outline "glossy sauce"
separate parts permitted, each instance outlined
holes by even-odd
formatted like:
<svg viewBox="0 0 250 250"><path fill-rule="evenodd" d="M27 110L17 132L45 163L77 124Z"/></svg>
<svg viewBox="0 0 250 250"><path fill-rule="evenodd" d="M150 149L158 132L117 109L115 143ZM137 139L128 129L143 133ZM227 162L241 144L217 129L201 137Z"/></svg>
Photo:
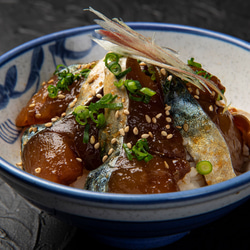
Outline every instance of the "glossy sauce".
<svg viewBox="0 0 250 250"><path fill-rule="evenodd" d="M129 161L124 154L119 159L116 165L117 169L111 176L109 183L109 192L118 193L134 193L138 194L155 193L171 192L179 190L177 183L190 169L189 163L186 160L186 152L183 143L182 137L178 130L173 125L173 121L167 122L165 117L171 118L171 116L165 114L162 89L160 85L159 77L153 82L151 78L141 71L140 67L136 60L127 58L127 67L131 67L132 71L127 75L127 79L138 80L143 87L148 87L157 92L157 94L153 96L148 104L142 102L138 102L130 99L129 108L128 124L130 128L124 139L125 143L130 143L133 145L140 139L142 134L147 134L151 132L153 136L149 136L147 139L149 146L149 153L153 154L153 159L146 163L135 159ZM156 118L156 123L152 122L148 123L145 118L146 113L151 118L156 117L159 113L163 114L158 118ZM162 131L174 135L170 140L162 135ZM133 133L133 127L137 127L139 131L138 136ZM167 124L171 128L166 128Z"/></svg>

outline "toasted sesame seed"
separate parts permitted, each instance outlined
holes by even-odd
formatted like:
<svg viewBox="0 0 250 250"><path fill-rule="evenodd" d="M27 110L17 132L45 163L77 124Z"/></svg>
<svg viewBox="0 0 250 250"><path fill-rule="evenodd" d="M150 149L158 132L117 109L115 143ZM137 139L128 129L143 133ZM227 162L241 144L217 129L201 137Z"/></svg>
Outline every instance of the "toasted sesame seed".
<svg viewBox="0 0 250 250"><path fill-rule="evenodd" d="M149 137L149 134L143 134L142 133L141 138L145 138L145 139Z"/></svg>
<svg viewBox="0 0 250 250"><path fill-rule="evenodd" d="M194 95L195 100L196 99L199 99L199 96L198 95Z"/></svg>
<svg viewBox="0 0 250 250"><path fill-rule="evenodd" d="M125 134L125 132L123 128L119 129L119 131L120 135L124 136Z"/></svg>
<svg viewBox="0 0 250 250"><path fill-rule="evenodd" d="M125 115L129 115L131 113L126 109L125 108L123 112Z"/></svg>
<svg viewBox="0 0 250 250"><path fill-rule="evenodd" d="M66 116L66 112L63 112L61 115L61 117L65 117Z"/></svg>
<svg viewBox="0 0 250 250"><path fill-rule="evenodd" d="M171 139L173 136L173 134L168 134L167 137L167 139Z"/></svg>
<svg viewBox="0 0 250 250"><path fill-rule="evenodd" d="M95 144L95 137L92 135L90 138L90 142L92 145Z"/></svg>
<svg viewBox="0 0 250 250"><path fill-rule="evenodd" d="M113 147L112 149L111 147L108 152L108 155L111 155L114 151Z"/></svg>
<svg viewBox="0 0 250 250"><path fill-rule="evenodd" d="M66 96L62 94L58 94L57 98L58 97L60 99L64 99L65 97Z"/></svg>
<svg viewBox="0 0 250 250"><path fill-rule="evenodd" d="M33 127L33 132L35 132L36 133L38 129L37 127Z"/></svg>
<svg viewBox="0 0 250 250"><path fill-rule="evenodd" d="M54 122L58 120L60 118L57 116L52 118L51 117L51 122Z"/></svg>
<svg viewBox="0 0 250 250"><path fill-rule="evenodd" d="M170 117L166 117L166 121L169 122L173 121L172 120Z"/></svg>
<svg viewBox="0 0 250 250"><path fill-rule="evenodd" d="M47 83L45 82L46 81L42 82L42 86L43 86Z"/></svg>
<svg viewBox="0 0 250 250"><path fill-rule="evenodd" d="M162 113L158 113L156 116L157 120L158 119L162 116Z"/></svg>
<svg viewBox="0 0 250 250"><path fill-rule="evenodd" d="M189 127L187 123L186 123L183 125L183 129L186 133L188 131Z"/></svg>
<svg viewBox="0 0 250 250"><path fill-rule="evenodd" d="M82 159L77 157L76 159L78 162L82 162Z"/></svg>
<svg viewBox="0 0 250 250"><path fill-rule="evenodd" d="M95 142L94 148L97 149L100 147L100 143L98 141L96 144Z"/></svg>
<svg viewBox="0 0 250 250"><path fill-rule="evenodd" d="M115 118L117 119L119 116L120 114L118 109L115 113Z"/></svg>
<svg viewBox="0 0 250 250"><path fill-rule="evenodd" d="M117 139L116 138L112 138L111 143L111 144L115 144L117 141Z"/></svg>
<svg viewBox="0 0 250 250"><path fill-rule="evenodd" d="M171 106L166 104L165 106L165 110L171 111L169 110L171 110Z"/></svg>
<svg viewBox="0 0 250 250"><path fill-rule="evenodd" d="M39 167L35 169L35 171L37 174L41 172L41 168Z"/></svg>
<svg viewBox="0 0 250 250"><path fill-rule="evenodd" d="M211 111L213 111L213 106L211 104L209 107L209 111L213 112Z"/></svg>
<svg viewBox="0 0 250 250"><path fill-rule="evenodd" d="M104 155L102 159L102 162L104 162L108 159L108 155Z"/></svg>
<svg viewBox="0 0 250 250"><path fill-rule="evenodd" d="M165 161L164 160L164 164L167 169L169 169L169 166L167 162Z"/></svg>
<svg viewBox="0 0 250 250"><path fill-rule="evenodd" d="M131 143L127 143L127 146L130 150L132 148L132 144Z"/></svg>
<svg viewBox="0 0 250 250"><path fill-rule="evenodd" d="M167 78L168 81L171 81L173 77L172 75L169 75Z"/></svg>
<svg viewBox="0 0 250 250"><path fill-rule="evenodd" d="M49 84L54 82L53 78L52 80L51 78L48 82Z"/></svg>
<svg viewBox="0 0 250 250"><path fill-rule="evenodd" d="M166 116L169 116L170 114L169 110L166 110L165 113Z"/></svg>
<svg viewBox="0 0 250 250"><path fill-rule="evenodd" d="M153 136L152 132L149 131L148 133L151 138L153 138Z"/></svg>
<svg viewBox="0 0 250 250"><path fill-rule="evenodd" d="M102 96L99 92L97 95L96 93L96 97L100 99L102 98Z"/></svg>
<svg viewBox="0 0 250 250"><path fill-rule="evenodd" d="M138 135L139 132L137 127L134 127L133 130L134 135Z"/></svg>
<svg viewBox="0 0 250 250"><path fill-rule="evenodd" d="M188 90L191 94L192 92L193 91L191 87L189 87Z"/></svg>
<svg viewBox="0 0 250 250"><path fill-rule="evenodd" d="M156 123L157 121L155 117L153 117L152 120L153 123Z"/></svg>
<svg viewBox="0 0 250 250"><path fill-rule="evenodd" d="M35 107L36 104L35 103L31 103L29 106L30 108Z"/></svg>
<svg viewBox="0 0 250 250"><path fill-rule="evenodd" d="M170 129L170 125L168 124L164 127L166 127L166 129Z"/></svg>
<svg viewBox="0 0 250 250"><path fill-rule="evenodd" d="M216 93L214 92L216 91L212 91L211 95L214 97Z"/></svg>
<svg viewBox="0 0 250 250"><path fill-rule="evenodd" d="M200 93L199 89L197 87L196 91L196 95L199 95Z"/></svg>
<svg viewBox="0 0 250 250"><path fill-rule="evenodd" d="M45 123L45 127L49 128L50 127L54 124L51 122L47 122L49 123Z"/></svg>
<svg viewBox="0 0 250 250"><path fill-rule="evenodd" d="M149 115L145 115L145 120L146 118L147 123L151 123L151 119Z"/></svg>
<svg viewBox="0 0 250 250"><path fill-rule="evenodd" d="M165 68L161 68L160 71L163 76L166 76L167 73Z"/></svg>
<svg viewBox="0 0 250 250"><path fill-rule="evenodd" d="M124 130L124 132L127 132L125 133L129 132L129 126L126 126Z"/></svg>
<svg viewBox="0 0 250 250"><path fill-rule="evenodd" d="M40 113L36 113L35 116L35 118L40 118L41 116L41 114Z"/></svg>
<svg viewBox="0 0 250 250"><path fill-rule="evenodd" d="M122 98L122 103L124 103L126 101L125 98Z"/></svg>
<svg viewBox="0 0 250 250"><path fill-rule="evenodd" d="M175 127L178 129L182 129L182 127L178 125Z"/></svg>
<svg viewBox="0 0 250 250"><path fill-rule="evenodd" d="M140 62L139 66L140 65L141 66L145 66L148 65L144 62Z"/></svg>
<svg viewBox="0 0 250 250"><path fill-rule="evenodd" d="M167 132L165 131L161 131L161 135L163 136L167 136Z"/></svg>
<svg viewBox="0 0 250 250"><path fill-rule="evenodd" d="M21 162L17 162L19 163L16 163L17 168L18 167L22 167L23 163Z"/></svg>
<svg viewBox="0 0 250 250"><path fill-rule="evenodd" d="M77 98L75 98L69 105L70 108L73 108L75 105L77 101Z"/></svg>

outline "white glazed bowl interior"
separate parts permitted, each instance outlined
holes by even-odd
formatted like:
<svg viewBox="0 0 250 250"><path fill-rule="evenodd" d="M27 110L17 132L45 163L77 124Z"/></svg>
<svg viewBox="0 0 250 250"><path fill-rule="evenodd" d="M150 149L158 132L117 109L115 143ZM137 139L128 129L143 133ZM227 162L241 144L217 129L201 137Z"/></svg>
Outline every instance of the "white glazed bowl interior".
<svg viewBox="0 0 250 250"><path fill-rule="evenodd" d="M244 174L228 181L215 185L193 190L174 193L147 195L128 195L96 193L72 188L57 184L35 177L16 168L15 164L20 161L20 129L14 126L16 116L29 99L37 90L41 82L48 79L53 73L57 64L64 64L69 65L80 62L90 62L97 59L101 59L106 52L92 41L91 37L96 35L94 31L99 26L88 26L64 31L39 38L16 48L0 57L0 146L0 173L4 179L28 200L54 214L67 214L67 220L72 223L76 223L73 217L110 221L143 222L155 222L180 220L210 213L217 210L222 211L228 207L233 207L240 202L247 199L250 193L250 172ZM128 23L131 27L143 34L150 37L154 36L157 44L176 50L182 60L186 62L190 57L194 57L207 70L218 77L226 87L226 94L229 103L250 113L250 91L249 87L250 63L249 44L238 39L218 33L186 26L148 23ZM170 229L171 233L179 231ZM219 215L214 213L213 218ZM200 224L193 222L194 226Z"/></svg>

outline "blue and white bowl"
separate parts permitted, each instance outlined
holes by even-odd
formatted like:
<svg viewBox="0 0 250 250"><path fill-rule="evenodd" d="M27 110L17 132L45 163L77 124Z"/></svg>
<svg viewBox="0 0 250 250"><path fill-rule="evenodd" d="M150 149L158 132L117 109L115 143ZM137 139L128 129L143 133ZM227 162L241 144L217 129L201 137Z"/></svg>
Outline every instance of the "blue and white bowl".
<svg viewBox="0 0 250 250"><path fill-rule="evenodd" d="M89 62L101 58L106 52L92 41L91 37L96 35L94 31L99 26L88 26L68 30L41 37L18 47L0 57L0 176L19 193L33 204L53 215L81 228L85 229L96 237L111 245L135 249L156 247L168 244L179 239L192 229L213 221L230 211L245 201L250 197L250 172L222 183L193 190L173 193L145 195L128 195L101 193L92 192L68 187L38 178L17 168L16 163L20 162L20 137L21 129L15 126L15 119L20 110L38 89L42 81L49 79L54 71L57 64L69 65L80 62ZM250 63L249 43L226 35L202 29L178 25L145 23L128 23L132 28L148 36L155 36L156 43L173 49L179 52L180 58L185 61L191 57L202 64L208 71L219 77L227 89L226 95L230 104L250 113L250 91L249 87Z"/></svg>

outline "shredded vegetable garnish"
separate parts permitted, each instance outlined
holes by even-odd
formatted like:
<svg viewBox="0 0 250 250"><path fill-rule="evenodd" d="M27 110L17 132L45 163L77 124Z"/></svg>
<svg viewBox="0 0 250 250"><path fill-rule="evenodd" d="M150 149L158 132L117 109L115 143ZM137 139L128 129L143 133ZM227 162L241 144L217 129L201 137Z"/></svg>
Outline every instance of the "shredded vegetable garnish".
<svg viewBox="0 0 250 250"><path fill-rule="evenodd" d="M119 88L124 85L128 91L129 93L129 98L135 101L141 101L147 104L150 100L152 96L156 94L157 93L153 90L144 86L143 89L139 81L135 80L128 80L122 81L124 80L119 80L118 82L114 82L114 85Z"/></svg>
<svg viewBox="0 0 250 250"><path fill-rule="evenodd" d="M150 149L149 148L148 144L147 139L144 138L137 141L136 145L133 146L132 149L129 149L126 143L123 144L123 147L125 151L126 155L129 160L131 160L134 158L135 158L139 161L143 160L146 162L150 161L153 157L150 153L146 152Z"/></svg>
<svg viewBox="0 0 250 250"><path fill-rule="evenodd" d="M74 115L77 122L81 125L86 126L84 131L83 142L86 143L88 142L89 134L89 126L90 126L88 122L89 118L95 123L97 128L101 128L105 127L106 123L105 117L103 113L99 113L99 110L105 108L117 110L123 108L123 104L121 103L111 103L116 99L117 95L114 96L110 93L104 96L98 101L96 103L92 103L91 102L89 106L78 106L74 109L73 114Z"/></svg>
<svg viewBox="0 0 250 250"><path fill-rule="evenodd" d="M196 168L197 172L203 175L204 175L208 174L212 172L213 167L211 163L212 162L206 161L201 161L196 164Z"/></svg>
<svg viewBox="0 0 250 250"><path fill-rule="evenodd" d="M85 78L87 77L90 71L90 69L84 69L77 74L70 73L70 72L69 68L62 64L58 65L57 65L54 75L57 75L58 77L58 81L56 85L57 86L51 85L48 86L49 97L52 98L56 98L59 90L66 91L64 90L69 90L69 85L71 85L74 81L79 79L81 76Z"/></svg>
<svg viewBox="0 0 250 250"><path fill-rule="evenodd" d="M121 67L119 63L119 58L121 57L117 54L113 53L107 53L104 60L105 64L106 67L115 75L117 79L121 79L123 77L128 73L131 71L131 67L123 71L122 71Z"/></svg>

